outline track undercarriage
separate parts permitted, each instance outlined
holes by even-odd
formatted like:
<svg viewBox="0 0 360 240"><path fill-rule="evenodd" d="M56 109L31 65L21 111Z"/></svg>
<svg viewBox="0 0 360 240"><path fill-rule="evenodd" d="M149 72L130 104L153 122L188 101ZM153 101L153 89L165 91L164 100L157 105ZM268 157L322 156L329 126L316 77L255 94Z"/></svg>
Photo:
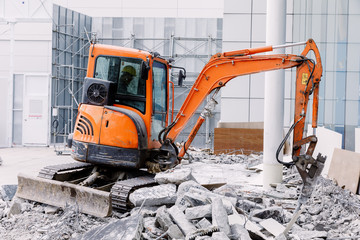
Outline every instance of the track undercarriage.
<svg viewBox="0 0 360 240"><path fill-rule="evenodd" d="M78 204L80 211L86 213L96 216L101 217L109 216L113 210L121 212L125 212L132 208L132 204L128 200L129 194L138 188L155 185L154 175L142 170L128 170L109 168L94 165L87 163L71 163L67 164L57 165L44 167L40 172L38 177L32 177L21 174L18 175L18 187L17 196L23 198L60 207L64 207L69 204Z"/></svg>

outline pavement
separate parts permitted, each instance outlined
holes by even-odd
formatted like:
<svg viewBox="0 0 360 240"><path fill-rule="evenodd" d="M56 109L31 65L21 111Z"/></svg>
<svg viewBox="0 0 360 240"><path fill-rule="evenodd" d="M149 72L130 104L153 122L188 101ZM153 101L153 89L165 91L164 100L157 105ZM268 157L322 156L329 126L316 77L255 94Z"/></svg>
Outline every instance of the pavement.
<svg viewBox="0 0 360 240"><path fill-rule="evenodd" d="M0 186L10 184L17 184L17 176L20 172L35 176L37 176L38 172L44 167L50 165L54 165L73 162L74 161L69 154L57 155L53 146L49 147L26 147L4 148L0 148L0 156L2 160L2 165L0 165Z"/></svg>

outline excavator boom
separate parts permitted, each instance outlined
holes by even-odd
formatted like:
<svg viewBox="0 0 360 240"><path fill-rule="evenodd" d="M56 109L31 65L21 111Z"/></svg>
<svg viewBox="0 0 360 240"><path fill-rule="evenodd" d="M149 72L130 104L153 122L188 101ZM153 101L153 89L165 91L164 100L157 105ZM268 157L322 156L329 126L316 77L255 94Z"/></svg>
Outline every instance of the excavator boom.
<svg viewBox="0 0 360 240"><path fill-rule="evenodd" d="M297 67L296 80L295 113L294 120L296 123L294 133L294 143L298 142L303 138L303 134L308 101L311 94L313 94L313 127L317 127L318 104L319 84L322 73L322 68L320 55L314 40L310 39L306 42L298 43L290 45L275 46L271 46L220 53L214 55L205 66L197 78L174 121L168 128L161 137L164 143L174 142L176 138L186 125L205 98L215 89L219 89L223 87L235 77L267 71ZM179 154L178 157L182 158L204 120L215 100L212 98L211 102L205 109L197 121ZM294 46L295 45L306 45L301 55L282 54L270 55L252 55L260 53L271 51L275 48ZM311 50L314 54L316 59L316 64L312 59L306 58ZM300 147L294 151L294 155L299 155Z"/></svg>

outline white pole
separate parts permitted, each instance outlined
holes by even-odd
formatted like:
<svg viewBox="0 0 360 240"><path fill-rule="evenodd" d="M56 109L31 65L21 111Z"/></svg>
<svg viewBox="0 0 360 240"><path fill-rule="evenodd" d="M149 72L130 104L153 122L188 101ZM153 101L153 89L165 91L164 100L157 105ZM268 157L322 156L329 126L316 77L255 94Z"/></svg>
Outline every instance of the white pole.
<svg viewBox="0 0 360 240"><path fill-rule="evenodd" d="M13 100L14 94L13 96L14 90L14 48L15 42L14 27L16 23L15 19L9 19L7 21L10 27L10 37L9 42L10 40L9 57L9 82L8 80L9 85L8 90L9 88L8 95L8 106L7 135L7 143L8 147L12 147L13 135Z"/></svg>
<svg viewBox="0 0 360 240"><path fill-rule="evenodd" d="M266 72L265 76L264 125L264 156L263 163L264 167L263 178L263 185L264 189L269 189L271 183L280 183L282 180L282 165L277 162L276 157L276 151L283 138L284 100L284 70L278 70L276 71ZM266 32L266 45L284 45L286 38L286 0L267 0ZM285 48L279 48L270 53L285 53ZM278 158L282 159L282 153Z"/></svg>

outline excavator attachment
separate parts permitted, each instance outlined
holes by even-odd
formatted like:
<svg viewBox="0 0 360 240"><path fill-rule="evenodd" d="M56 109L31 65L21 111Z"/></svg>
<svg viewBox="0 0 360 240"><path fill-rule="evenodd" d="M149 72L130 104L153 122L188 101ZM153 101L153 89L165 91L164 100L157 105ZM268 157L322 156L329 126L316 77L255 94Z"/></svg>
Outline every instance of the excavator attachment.
<svg viewBox="0 0 360 240"><path fill-rule="evenodd" d="M79 211L84 213L99 217L105 217L110 215L112 211L112 207L110 193L103 191L70 183L46 179L43 178L30 176L20 173L18 176L18 186L16 196L18 197L59 207L64 208L69 205L77 204L79 208Z"/></svg>

